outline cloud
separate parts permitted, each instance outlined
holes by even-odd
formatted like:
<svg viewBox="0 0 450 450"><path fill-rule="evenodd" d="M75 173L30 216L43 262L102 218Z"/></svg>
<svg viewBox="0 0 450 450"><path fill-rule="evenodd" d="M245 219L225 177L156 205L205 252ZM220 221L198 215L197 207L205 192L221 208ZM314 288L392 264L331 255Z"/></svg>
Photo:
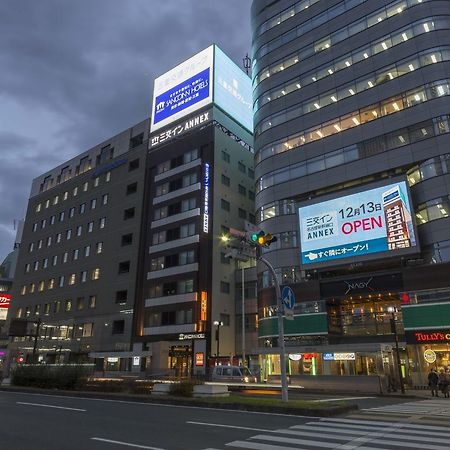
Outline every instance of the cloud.
<svg viewBox="0 0 450 450"><path fill-rule="evenodd" d="M0 259L12 248L13 232L9 232L14 219L24 217L32 179L53 167L147 117L149 112L153 79L157 76L214 42L239 64L246 53L250 53L250 0L128 0L16 0L0 4L0 68L0 153L2 157L0 168L0 192L2 200L2 212L0 216Z"/></svg>

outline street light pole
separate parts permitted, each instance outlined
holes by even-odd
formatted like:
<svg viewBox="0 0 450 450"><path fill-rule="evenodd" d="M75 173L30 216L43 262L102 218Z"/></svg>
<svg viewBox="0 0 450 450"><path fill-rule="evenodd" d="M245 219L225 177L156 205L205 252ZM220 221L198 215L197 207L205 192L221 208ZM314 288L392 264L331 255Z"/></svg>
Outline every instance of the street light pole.
<svg viewBox="0 0 450 450"><path fill-rule="evenodd" d="M396 313L398 308L394 307L388 307L388 310L391 314L391 328L394 335L396 352L396 362L398 373L401 391L402 394L405 394L405 389L402 372L401 368L401 364L399 348L399 342L396 324L395 312Z"/></svg>
<svg viewBox="0 0 450 450"><path fill-rule="evenodd" d="M218 365L219 357L219 350L220 332L220 327L223 326L223 322L221 321L214 321L214 323L213 324L217 326L216 335L217 346L216 347L217 351L216 360L216 365Z"/></svg>
<svg viewBox="0 0 450 450"><path fill-rule="evenodd" d="M282 302L280 285L276 276L275 270L268 260L261 256L257 259L262 262L267 266L271 273L274 281L276 291L277 303L278 329L278 340L280 360L281 372L282 400L284 402L288 402L288 390L286 368L285 348L284 335L284 321L283 312L284 310Z"/></svg>
<svg viewBox="0 0 450 450"><path fill-rule="evenodd" d="M245 283L244 266L242 262L241 263L241 271L242 293L242 330L242 363L245 368L246 365L245 342Z"/></svg>

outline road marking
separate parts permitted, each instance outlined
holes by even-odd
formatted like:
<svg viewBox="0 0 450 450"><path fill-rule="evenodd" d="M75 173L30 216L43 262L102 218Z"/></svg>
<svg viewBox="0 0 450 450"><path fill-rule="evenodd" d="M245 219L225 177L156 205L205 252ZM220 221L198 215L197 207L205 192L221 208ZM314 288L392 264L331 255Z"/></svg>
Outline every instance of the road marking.
<svg viewBox="0 0 450 450"><path fill-rule="evenodd" d="M186 421L187 424L193 424L198 425L215 427L228 428L247 430L253 431L264 432L279 432L276 430L271 430L263 429L248 427L231 425L221 424L210 423L191 421Z"/></svg>
<svg viewBox="0 0 450 450"><path fill-rule="evenodd" d="M141 445L124 442L118 441L102 438L93 437L89 439L93 440L108 443L138 448L150 450L163 450L165 449L154 447Z"/></svg>
<svg viewBox="0 0 450 450"><path fill-rule="evenodd" d="M372 399L376 397L340 397L342 398L338 398L322 399L312 400L312 402L331 402L336 401L353 400L368 399Z"/></svg>
<svg viewBox="0 0 450 450"><path fill-rule="evenodd" d="M174 405L161 403L133 401L117 400L85 397L69 396L46 394L31 393L15 391L5 391L0 389L0 396L2 393L13 394L17 394L29 396L40 396L56 398L72 399L93 401L97 401L117 403L128 404L136 406L137 405L143 405L147 406L189 409L198 409L212 411L228 412L259 415L265 415L287 417L300 418L317 419L317 416L311 416L291 414L261 412L240 410L216 408L214 406L208 407L192 406Z"/></svg>
<svg viewBox="0 0 450 450"><path fill-rule="evenodd" d="M44 404L33 403L25 402L15 402L18 404L22 405L37 406L42 407L59 409L75 411L85 412L88 411L84 409L65 407L52 405Z"/></svg>

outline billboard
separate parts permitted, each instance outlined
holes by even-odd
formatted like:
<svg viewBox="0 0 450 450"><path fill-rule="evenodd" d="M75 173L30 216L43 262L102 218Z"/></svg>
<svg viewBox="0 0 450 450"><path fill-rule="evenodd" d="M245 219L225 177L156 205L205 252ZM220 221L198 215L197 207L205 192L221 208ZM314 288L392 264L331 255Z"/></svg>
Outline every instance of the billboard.
<svg viewBox="0 0 450 450"><path fill-rule="evenodd" d="M151 132L161 128L207 105L212 102L213 80L213 53L214 47L210 46L164 74L155 79L154 86L151 125Z"/></svg>
<svg viewBox="0 0 450 450"><path fill-rule="evenodd" d="M215 45L214 68L214 103L235 120L253 134L252 88L250 76L245 73L219 48Z"/></svg>
<svg viewBox="0 0 450 450"><path fill-rule="evenodd" d="M408 188L405 181L400 181L395 183L381 186L360 192L305 206L299 208L301 263L305 266L319 266L323 263L332 263L351 258L368 259L394 254L413 253L418 251L415 229L411 212L411 204Z"/></svg>
<svg viewBox="0 0 450 450"><path fill-rule="evenodd" d="M0 320L6 320L9 307L10 306L11 296L10 294L0 293Z"/></svg>

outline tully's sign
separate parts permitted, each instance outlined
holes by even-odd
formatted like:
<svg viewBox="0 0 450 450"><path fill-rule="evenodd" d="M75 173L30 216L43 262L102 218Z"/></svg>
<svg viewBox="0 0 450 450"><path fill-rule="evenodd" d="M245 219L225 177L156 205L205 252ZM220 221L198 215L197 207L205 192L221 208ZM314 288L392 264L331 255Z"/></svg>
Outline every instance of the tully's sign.
<svg viewBox="0 0 450 450"><path fill-rule="evenodd" d="M416 344L421 344L444 343L450 343L450 332L449 328L444 330L435 330L417 331L405 330L406 339L407 343Z"/></svg>

